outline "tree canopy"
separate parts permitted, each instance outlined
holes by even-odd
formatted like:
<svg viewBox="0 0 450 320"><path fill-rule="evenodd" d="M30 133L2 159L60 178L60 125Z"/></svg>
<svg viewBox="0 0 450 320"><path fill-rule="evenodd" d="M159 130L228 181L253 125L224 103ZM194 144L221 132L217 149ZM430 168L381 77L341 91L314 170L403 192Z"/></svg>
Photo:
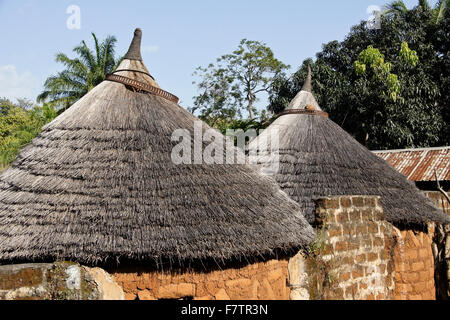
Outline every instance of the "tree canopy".
<svg viewBox="0 0 450 320"><path fill-rule="evenodd" d="M439 23L443 19L445 14L450 8L450 0L439 0L433 8L428 0L419 0L416 9L418 9L431 13L431 18L433 23ZM401 16L405 16L409 11L409 10L403 0L396 0L386 5L384 14L393 16L394 15Z"/></svg>
<svg viewBox="0 0 450 320"><path fill-rule="evenodd" d="M34 137L40 133L42 126L54 119L57 115L55 108L49 104L45 104L42 106L29 105L28 101L25 105L23 99L19 99L17 104L5 99L0 99L0 172L4 169L14 160L21 148L30 142Z"/></svg>
<svg viewBox="0 0 450 320"><path fill-rule="evenodd" d="M401 11L382 15L381 30L366 28L366 21L354 26L344 41L333 41L324 45L322 51L316 54L316 61L306 59L300 69L289 78L279 77L275 80L270 100L269 110L278 113L282 111L301 88L306 75L307 64L313 69L313 90L322 108L330 114L330 118L340 125L362 143L372 149L391 149L413 147L426 147L446 145L450 144L449 107L450 80L449 55L450 34L449 29L449 10L444 10L441 18L437 21L435 11L421 4L410 10L403 10L401 2L394 4Z"/></svg>
<svg viewBox="0 0 450 320"><path fill-rule="evenodd" d="M283 75L285 70L290 68L274 57L272 50L263 43L260 42L243 39L236 50L229 54L224 55L216 60L216 64L210 64L206 67L199 67L194 74L199 78L199 82L194 82L197 86L199 93L194 99L194 107L190 108L191 112L199 111L201 119L206 121L213 125L218 121L226 120L230 121L242 118L242 111L247 110L251 121L256 113L255 104L258 100L258 95L264 92L269 93L273 78L279 76Z"/></svg>

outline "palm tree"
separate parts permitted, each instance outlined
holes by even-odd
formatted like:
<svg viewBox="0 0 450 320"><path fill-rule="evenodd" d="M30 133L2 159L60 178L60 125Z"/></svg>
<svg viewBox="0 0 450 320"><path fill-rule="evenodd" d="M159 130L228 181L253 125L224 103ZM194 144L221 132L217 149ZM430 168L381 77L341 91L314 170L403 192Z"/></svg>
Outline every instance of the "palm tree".
<svg viewBox="0 0 450 320"><path fill-rule="evenodd" d="M429 2L427 1L429 0L419 0L419 5L424 11L428 11L432 9L432 8Z"/></svg>
<svg viewBox="0 0 450 320"><path fill-rule="evenodd" d="M48 77L44 85L45 90L37 97L37 102L49 102L54 105L58 105L64 110L68 108L106 78L107 75L115 70L123 58L115 59L115 45L117 41L114 36L108 36L101 44L94 33L92 33L95 44L95 52L89 49L85 41L82 41L80 45L72 49L79 57L71 60L66 54L60 53L56 54L56 61L63 64L66 69L53 76Z"/></svg>
<svg viewBox="0 0 450 320"><path fill-rule="evenodd" d="M425 11L431 11L433 18L433 20L437 25L443 17L446 11L450 9L450 0L439 0L433 9L428 0L419 0L417 7L421 7ZM409 11L405 3L401 0L396 0L384 6L385 9L384 14L387 15L394 15L403 16Z"/></svg>
<svg viewBox="0 0 450 320"><path fill-rule="evenodd" d="M404 2L401 0L396 0L384 6L385 11L384 12L385 15L403 15L407 13L408 11L408 9Z"/></svg>
<svg viewBox="0 0 450 320"><path fill-rule="evenodd" d="M440 0L436 5L435 9L433 10L433 14L437 23L443 18L446 12L446 11L450 9L450 0Z"/></svg>

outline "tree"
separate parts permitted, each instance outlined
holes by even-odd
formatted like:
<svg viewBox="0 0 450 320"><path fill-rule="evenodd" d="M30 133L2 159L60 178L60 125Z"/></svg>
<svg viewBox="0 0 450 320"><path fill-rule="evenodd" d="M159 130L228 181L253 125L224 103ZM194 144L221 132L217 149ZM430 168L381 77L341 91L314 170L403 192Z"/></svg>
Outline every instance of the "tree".
<svg viewBox="0 0 450 320"><path fill-rule="evenodd" d="M350 133L361 143L372 149L388 149L414 147L426 147L446 145L450 143L448 85L450 81L448 58L449 49L448 12L438 24L433 21L431 11L417 7L402 14L382 16L382 28L378 30L367 29L365 21L354 27L343 42L333 41L324 45L322 51L318 53L316 61L309 59L305 61L298 71L289 78L282 77L275 80L270 100L269 110L277 113L283 110L300 89L306 76L307 65L311 65L313 72L313 90L321 107L330 114L330 118Z"/></svg>
<svg viewBox="0 0 450 320"><path fill-rule="evenodd" d="M194 74L194 75L198 75L202 80L197 84L198 88L202 93L194 97L194 107L188 109L190 112L195 113L198 109L200 112L199 118L205 121L214 128L218 122L228 122L241 117L242 97L237 87L233 83L233 78L228 75L225 69L221 68L217 68L211 64L206 68L198 67Z"/></svg>
<svg viewBox="0 0 450 320"><path fill-rule="evenodd" d="M80 45L72 49L79 57L74 59L69 58L66 54L60 53L56 54L56 61L65 65L65 70L47 79L44 85L45 90L37 97L38 102L47 102L57 105L65 110L104 80L106 76L115 70L122 60L115 58L115 50L116 38L112 36L108 36L105 40L100 43L94 33L92 33L95 46L94 51L89 49L85 41L82 41Z"/></svg>
<svg viewBox="0 0 450 320"><path fill-rule="evenodd" d="M403 15L407 13L408 11L408 9L405 3L401 0L397 0L385 5L385 9L384 14L389 15Z"/></svg>
<svg viewBox="0 0 450 320"><path fill-rule="evenodd" d="M439 0L438 3L437 3L433 13L436 23L438 23L444 19L446 12L449 12L450 10L450 0Z"/></svg>
<svg viewBox="0 0 450 320"><path fill-rule="evenodd" d="M17 98L17 106L25 110L29 110L33 108L35 104L34 102L26 98Z"/></svg>
<svg viewBox="0 0 450 320"><path fill-rule="evenodd" d="M446 127L443 127L441 133L443 144L450 145L450 68L450 10L447 10L444 14L442 19L439 24L435 36L431 39L432 43L438 54L437 65L435 72L435 78L439 80L441 98L440 96L439 102L442 106L442 114Z"/></svg>
<svg viewBox="0 0 450 320"><path fill-rule="evenodd" d="M418 6L414 9L420 9L424 11L431 12L431 18L434 23L438 23L442 20L444 16L446 11L450 10L450 0L439 0L436 4L434 8L430 4L428 0L418 0ZM398 15L402 16L406 15L409 11L405 3L401 0L396 0L386 5L384 15Z"/></svg>
<svg viewBox="0 0 450 320"><path fill-rule="evenodd" d="M370 83L376 86L373 91L381 87L387 87L387 90L382 90L383 96L389 95L390 98L395 101L397 100L397 96L400 91L400 84L398 80L398 75L391 73L392 65L390 62L385 62L384 55L376 48L371 45L360 53L357 60L355 61L354 66L356 74L360 76L369 76L365 79ZM406 58L411 55L408 45L405 41L403 44L402 42L401 56ZM414 64L417 64L417 55L414 55Z"/></svg>
<svg viewBox="0 0 450 320"><path fill-rule="evenodd" d="M264 92L269 93L273 79L281 75L289 67L274 57L272 50L263 43L256 41L252 41L243 39L236 50L230 54L224 55L216 60L216 64L210 64L206 68L198 67L194 75L200 77L200 81L196 83L200 94L194 97L194 107L189 109L192 112L200 111L200 117L204 119L206 118L219 119L224 117L230 120L242 117L241 111L245 108L249 114L249 118L253 119L256 112L255 104L258 100L258 95Z"/></svg>
<svg viewBox="0 0 450 320"><path fill-rule="evenodd" d="M17 104L23 103L23 99L16 104L6 99L0 99L0 171L4 170L15 158L22 147L29 143L35 137L40 133L42 126L54 119L58 115L53 106L46 104L39 106L34 105L30 108L26 105L26 109Z"/></svg>

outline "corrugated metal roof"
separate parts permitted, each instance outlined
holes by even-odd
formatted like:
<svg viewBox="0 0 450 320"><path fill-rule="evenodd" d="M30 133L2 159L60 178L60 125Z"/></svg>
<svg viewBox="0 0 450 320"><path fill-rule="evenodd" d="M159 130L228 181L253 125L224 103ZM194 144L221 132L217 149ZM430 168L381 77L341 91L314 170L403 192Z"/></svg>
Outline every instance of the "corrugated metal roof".
<svg viewBox="0 0 450 320"><path fill-rule="evenodd" d="M450 180L450 147L441 147L439 148L411 149L399 150L378 151L374 151L374 153L385 160L410 180L415 181L436 181L434 170L436 168L439 181Z"/></svg>

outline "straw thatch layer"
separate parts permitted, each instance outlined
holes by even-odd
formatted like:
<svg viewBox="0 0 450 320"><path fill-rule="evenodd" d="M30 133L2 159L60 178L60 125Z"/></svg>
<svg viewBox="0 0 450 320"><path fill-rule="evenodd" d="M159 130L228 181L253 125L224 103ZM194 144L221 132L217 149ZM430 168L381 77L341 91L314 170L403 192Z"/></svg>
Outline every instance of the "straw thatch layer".
<svg viewBox="0 0 450 320"><path fill-rule="evenodd" d="M285 115L277 119L272 125L250 144L249 150L254 153L259 150L258 161L265 166L270 162L269 157L264 157L268 149L258 147L259 141L270 135L271 129L279 132L280 163L279 170L274 177L281 187L289 196L300 204L305 215L310 223L314 222L314 206L313 199L325 196L350 195L376 195L381 196L381 201L388 220L395 223L406 224L420 224L431 221L442 222L449 221L448 217L435 207L433 203L404 176L399 173L386 162L365 148L334 122L325 117L316 115ZM302 91L303 95L311 95L310 93Z"/></svg>
<svg viewBox="0 0 450 320"><path fill-rule="evenodd" d="M121 259L139 261L168 259L179 262L187 260L210 259L218 260L269 254L277 250L286 250L307 245L314 237L313 231L302 215L298 205L287 197L273 180L260 176L256 169L248 165L174 165L171 160L172 148L179 143L170 141L173 131L179 128L187 129L193 137L193 122L199 120L179 106L160 97L133 91L118 83L105 81L42 130L42 134L22 150L12 167L0 175L0 262L66 259L89 264L100 264Z"/></svg>

